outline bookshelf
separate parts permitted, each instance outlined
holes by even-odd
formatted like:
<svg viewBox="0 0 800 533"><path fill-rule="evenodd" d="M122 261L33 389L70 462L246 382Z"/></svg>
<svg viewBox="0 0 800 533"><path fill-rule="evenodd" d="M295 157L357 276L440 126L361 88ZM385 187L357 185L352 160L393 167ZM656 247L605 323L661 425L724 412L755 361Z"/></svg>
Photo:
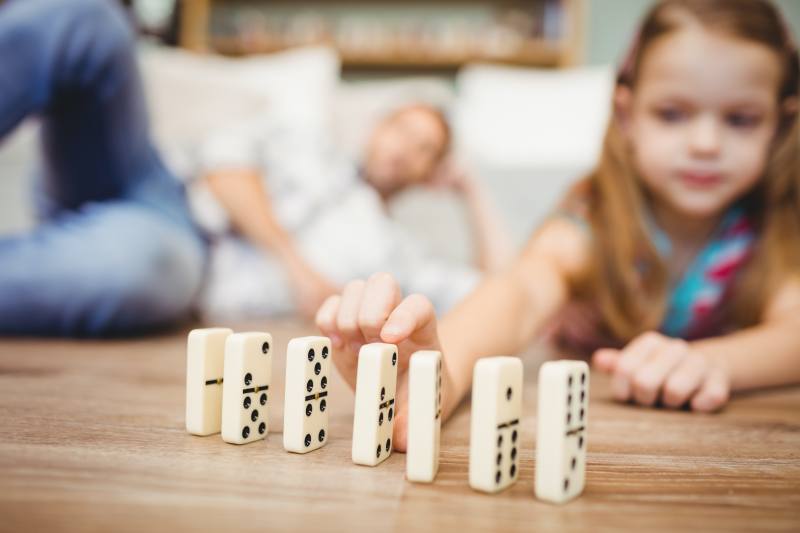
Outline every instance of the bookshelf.
<svg viewBox="0 0 800 533"><path fill-rule="evenodd" d="M285 0L181 0L179 44L186 49L237 56L278 51L295 46L327 43L338 49L344 67L352 69L414 69L451 70L472 62L488 62L527 66L558 67L573 65L581 61L586 0L508 0L504 1L476 0L343 0L311 0L302 2Z"/></svg>

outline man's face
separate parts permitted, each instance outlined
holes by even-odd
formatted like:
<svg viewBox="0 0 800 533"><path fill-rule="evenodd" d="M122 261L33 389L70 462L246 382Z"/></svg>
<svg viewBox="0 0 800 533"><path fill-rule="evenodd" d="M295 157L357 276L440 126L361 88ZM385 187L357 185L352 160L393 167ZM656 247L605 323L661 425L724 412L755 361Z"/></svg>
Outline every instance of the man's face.
<svg viewBox="0 0 800 533"><path fill-rule="evenodd" d="M382 195L387 196L410 185L424 182L432 176L448 142L448 134L435 110L422 106L410 106L399 110L380 122L372 133L368 143L364 165L365 177Z"/></svg>

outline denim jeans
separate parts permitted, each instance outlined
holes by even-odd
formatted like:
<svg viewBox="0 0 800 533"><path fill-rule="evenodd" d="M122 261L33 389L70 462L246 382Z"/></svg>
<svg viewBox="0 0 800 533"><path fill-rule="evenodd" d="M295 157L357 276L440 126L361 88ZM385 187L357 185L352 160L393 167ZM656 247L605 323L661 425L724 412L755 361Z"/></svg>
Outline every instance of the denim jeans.
<svg viewBox="0 0 800 533"><path fill-rule="evenodd" d="M123 13L112 0L10 0L0 5L0 139L31 114L40 117L40 163L34 182L35 205L40 224L30 233L0 237L0 334L80 336L128 335L166 326L187 317L201 281L206 253L205 244L192 224L181 186L164 165L151 140L145 104L134 52L134 38Z"/></svg>

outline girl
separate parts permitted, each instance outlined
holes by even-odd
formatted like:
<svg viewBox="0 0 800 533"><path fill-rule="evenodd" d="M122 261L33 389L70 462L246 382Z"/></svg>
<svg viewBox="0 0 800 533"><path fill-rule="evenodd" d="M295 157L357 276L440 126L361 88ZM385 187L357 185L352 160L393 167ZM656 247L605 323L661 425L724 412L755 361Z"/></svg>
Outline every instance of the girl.
<svg viewBox="0 0 800 533"><path fill-rule="evenodd" d="M429 301L418 294L401 299L395 282L385 273L348 284L341 295L332 296L318 309L317 324L334 342L334 360L345 379L354 387L358 348L365 342L383 341L398 344L402 369L416 349L441 349L445 357L444 417L451 413L469 389L474 361L483 356L519 352L565 311L588 310L579 320L573 316L567 322L592 325L597 338L607 339L592 356L594 368L611 374L615 399L676 408L686 405L697 411L716 411L727 402L730 392L800 382L800 178L798 164L798 55L779 13L767 0L663 0L652 9L617 80L613 112L598 167L569 194L562 209L539 229L511 268L487 279L438 325ZM407 380L400 378L395 443L399 450L405 447Z"/></svg>

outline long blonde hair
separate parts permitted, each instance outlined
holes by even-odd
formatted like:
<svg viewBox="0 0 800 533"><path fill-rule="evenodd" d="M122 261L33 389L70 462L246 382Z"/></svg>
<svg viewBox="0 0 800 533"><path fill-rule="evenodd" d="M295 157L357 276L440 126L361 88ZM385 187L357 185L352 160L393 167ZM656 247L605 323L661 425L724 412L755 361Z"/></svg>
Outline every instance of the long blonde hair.
<svg viewBox="0 0 800 533"><path fill-rule="evenodd" d="M648 235L645 223L646 195L632 164L631 152L617 117L612 117L605 137L599 164L588 177L589 189L590 221L593 231L594 263L585 288L598 305L607 331L621 340L626 340L646 330L658 329L666 312L668 276L666 266ZM796 113L784 113L762 178L746 200L758 235L752 254L740 273L729 310L729 321L739 328L758 322L768 301L787 278L800 272L800 135ZM627 61L620 73L617 83L635 89L640 66L651 44L658 38L678 29L687 15L707 29L768 46L778 54L783 64L784 77L778 98L781 103L798 96L798 55L788 30L776 8L766 0L663 0L647 15Z"/></svg>

